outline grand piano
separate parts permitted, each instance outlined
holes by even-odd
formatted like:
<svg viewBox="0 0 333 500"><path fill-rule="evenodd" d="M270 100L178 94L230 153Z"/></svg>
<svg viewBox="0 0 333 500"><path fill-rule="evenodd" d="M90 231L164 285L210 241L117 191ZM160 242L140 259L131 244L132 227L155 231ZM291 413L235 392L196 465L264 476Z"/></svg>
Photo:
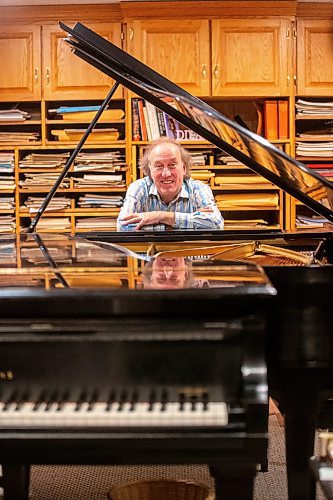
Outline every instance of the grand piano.
<svg viewBox="0 0 333 500"><path fill-rule="evenodd" d="M205 324L226 325L240 320L263 345L244 334L255 355L254 369L242 369L241 355L227 355L224 344L217 342L219 355L215 373L207 375L209 354L204 357L206 368L189 382L197 389L189 395L215 394L213 401L226 404L219 407L219 415L229 415L229 419L219 421L219 433L214 427L202 432L182 424L175 434L159 425L151 437L150 425L143 435L137 427L126 429L130 434L113 431L105 451L103 436L83 422L79 440L71 426L56 430L29 423L27 428L15 428L9 418L0 439L1 447L0 462L8 461L4 469L9 491L13 491L12 476L21 472L23 497L27 489L27 463L77 463L78 456L87 463L142 463L142 450L147 461L177 463L186 461L209 464L215 477L217 498L250 498L255 464L265 464L267 417L264 374L267 365L268 393L277 400L284 414L287 452L288 493L291 500L307 500L315 497L314 484L309 471L308 460L312 453L316 426L323 405L333 393L333 338L331 334L333 277L332 226L332 184L262 138L229 119L79 23L72 28L60 23L75 54L117 81L43 204L25 235L17 240L19 256L22 245L36 245L47 260L53 278L43 281L42 290L25 286L21 276L22 258L17 259L15 271L4 270L4 276L17 276L17 288L5 277L0 299L3 314L1 347L15 366L20 346L38 361L39 338L46 354L54 338L56 344L71 341L80 344L92 334L118 342L120 330L129 332L129 339L149 341L142 332L157 332L156 340L169 347L168 336L186 343L191 353L188 360L202 357L201 348L210 350L210 330L206 338ZM129 233L92 233L84 235L91 243L110 252L120 248L137 251L141 257L176 262L183 258L182 271L186 261L206 266L215 274L224 265L233 273L237 266L262 266L266 277L260 288L241 279L227 279L227 287L219 278L205 277L217 286L163 291L151 289L151 271L143 273L140 292L135 289L135 278L129 279L131 292L123 288L87 293L85 282L69 277L75 262L72 257L69 269L58 264L48 241L34 232L39 220L82 145L119 84L124 85L206 139L219 149L231 155L327 219L327 227L319 232L297 232L263 231L259 233L215 231L140 231ZM13 371L8 364L2 371L3 411L27 400L31 408L62 402L49 395L48 388L53 379L42 362L30 383L21 383L28 370L26 366L15 384L11 378ZM77 382L77 374L88 370L84 355L75 357L72 350L55 347L55 352L68 353L68 364L74 367L66 379L73 381L74 393L70 397L71 404L88 404L95 399L90 395L81 397L85 380ZM184 403L182 387L187 387L190 367L181 363L176 355L172 383L164 373L160 386L172 394L171 402ZM115 381L133 386L133 374L115 372L107 382L102 368L100 377L91 373L91 388L99 384L108 408L110 401L105 395ZM51 372L56 373L62 387L60 362L55 354L50 365ZM166 318L161 299L174 308L173 321ZM231 416L233 407L243 418L234 427ZM89 331L87 336L81 335L82 321L82 316ZM244 375L255 378L247 391ZM147 379L144 371L136 379L145 386ZM139 436L140 444L137 454L132 452ZM209 388L200 393L203 378ZM46 432L46 446L38 447ZM201 340L200 348L194 341L197 334ZM227 381L229 372L239 375ZM173 358L166 348L166 360ZM160 395L158 402L163 404L166 400ZM12 321L19 310L19 321ZM184 327L186 335L177 337ZM144 390L143 402L147 403L147 394ZM219 340L231 338L223 334ZM147 279L149 289L143 289ZM101 324L106 318L109 326ZM170 97L176 106L170 106ZM143 348L144 368L146 360Z"/></svg>

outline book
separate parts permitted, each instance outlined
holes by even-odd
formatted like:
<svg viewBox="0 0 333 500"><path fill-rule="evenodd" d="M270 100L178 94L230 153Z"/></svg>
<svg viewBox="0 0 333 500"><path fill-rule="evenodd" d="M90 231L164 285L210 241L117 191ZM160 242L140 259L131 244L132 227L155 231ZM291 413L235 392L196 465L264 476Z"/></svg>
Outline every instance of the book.
<svg viewBox="0 0 333 500"><path fill-rule="evenodd" d="M163 111L157 108L156 107L156 111L158 124L160 135L161 136L167 136L167 132L164 119L164 115Z"/></svg>
<svg viewBox="0 0 333 500"><path fill-rule="evenodd" d="M289 116L288 101L286 100L278 100L278 138L281 139L288 139L289 135Z"/></svg>
<svg viewBox="0 0 333 500"><path fill-rule="evenodd" d="M148 142L153 140L152 137L150 125L148 115L148 113L146 105L146 101L144 99L143 102L143 112L145 120L147 135Z"/></svg>
<svg viewBox="0 0 333 500"><path fill-rule="evenodd" d="M132 102L132 140L135 141L141 141L140 124L139 112L138 103L138 99L133 97Z"/></svg>
<svg viewBox="0 0 333 500"><path fill-rule="evenodd" d="M153 142L154 141L160 138L160 133L157 118L157 114L155 106L150 103L150 102L146 101L146 105L148 114L148 119L150 126L152 138Z"/></svg>
<svg viewBox="0 0 333 500"><path fill-rule="evenodd" d="M265 133L265 137L270 140L278 139L278 109L277 100L264 100L264 115L265 127L264 125Z"/></svg>
<svg viewBox="0 0 333 500"><path fill-rule="evenodd" d="M138 106L139 118L141 133L141 140L143 141L147 141L148 139L147 129L146 124L144 113L143 104L143 99L139 98L141 99L138 99Z"/></svg>

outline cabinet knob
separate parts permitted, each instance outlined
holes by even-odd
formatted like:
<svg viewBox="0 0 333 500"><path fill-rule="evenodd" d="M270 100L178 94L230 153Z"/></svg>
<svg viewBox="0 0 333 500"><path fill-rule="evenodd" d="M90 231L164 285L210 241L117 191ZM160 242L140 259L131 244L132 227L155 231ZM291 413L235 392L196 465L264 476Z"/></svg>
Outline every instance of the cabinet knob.
<svg viewBox="0 0 333 500"><path fill-rule="evenodd" d="M217 80L215 81L219 81L219 66L217 63L214 68L214 71L213 71L215 79Z"/></svg>
<svg viewBox="0 0 333 500"><path fill-rule="evenodd" d="M208 65L204 64L202 66L202 76L204 81L207 81L207 66Z"/></svg>
<svg viewBox="0 0 333 500"><path fill-rule="evenodd" d="M34 77L35 85L39 84L38 83L38 67L35 67L34 70Z"/></svg>
<svg viewBox="0 0 333 500"><path fill-rule="evenodd" d="M50 83L50 70L48 67L46 70L46 84L49 85Z"/></svg>

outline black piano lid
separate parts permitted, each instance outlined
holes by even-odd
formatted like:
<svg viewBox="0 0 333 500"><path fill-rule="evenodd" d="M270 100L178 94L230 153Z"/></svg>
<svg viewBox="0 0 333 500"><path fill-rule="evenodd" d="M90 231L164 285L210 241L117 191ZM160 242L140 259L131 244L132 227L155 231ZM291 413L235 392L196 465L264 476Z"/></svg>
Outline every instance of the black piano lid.
<svg viewBox="0 0 333 500"><path fill-rule="evenodd" d="M80 23L76 23L73 29L60 22L60 27L71 36L66 40L73 48L75 54L128 88L197 133L211 143L240 161L250 168L293 196L329 221L333 223L333 183L321 176L270 143L262 137L250 131L231 120L204 102L190 94L113 44ZM176 105L177 109L166 102L165 98L171 98Z"/></svg>
<svg viewBox="0 0 333 500"><path fill-rule="evenodd" d="M204 289L224 291L229 295L234 293L274 295L275 291L262 269L253 263L246 262L210 261L209 257L170 257L162 255L153 258L138 254L118 245L102 242L90 242L77 236L33 233L35 234L6 235L0 236L0 299L6 295L6 289L19 288L42 288L55 289L74 288L78 290L94 290L102 289L110 291L149 290L199 290L202 294Z"/></svg>

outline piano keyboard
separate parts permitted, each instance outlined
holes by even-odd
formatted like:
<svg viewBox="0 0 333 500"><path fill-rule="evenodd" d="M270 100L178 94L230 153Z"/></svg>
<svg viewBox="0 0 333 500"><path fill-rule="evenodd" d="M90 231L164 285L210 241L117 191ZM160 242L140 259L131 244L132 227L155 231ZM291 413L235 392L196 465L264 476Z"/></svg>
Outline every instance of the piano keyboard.
<svg viewBox="0 0 333 500"><path fill-rule="evenodd" d="M215 402L203 403L199 402L194 405L189 402L181 403L144 403L140 402L123 404L99 402L90 403L86 402L79 404L75 402L57 403L40 403L30 402L20 403L12 402L8 403L0 402L0 428L5 429L48 428L73 427L145 427L155 426L162 427L185 427L189 426L218 427L228 425L228 410L225 402Z"/></svg>

